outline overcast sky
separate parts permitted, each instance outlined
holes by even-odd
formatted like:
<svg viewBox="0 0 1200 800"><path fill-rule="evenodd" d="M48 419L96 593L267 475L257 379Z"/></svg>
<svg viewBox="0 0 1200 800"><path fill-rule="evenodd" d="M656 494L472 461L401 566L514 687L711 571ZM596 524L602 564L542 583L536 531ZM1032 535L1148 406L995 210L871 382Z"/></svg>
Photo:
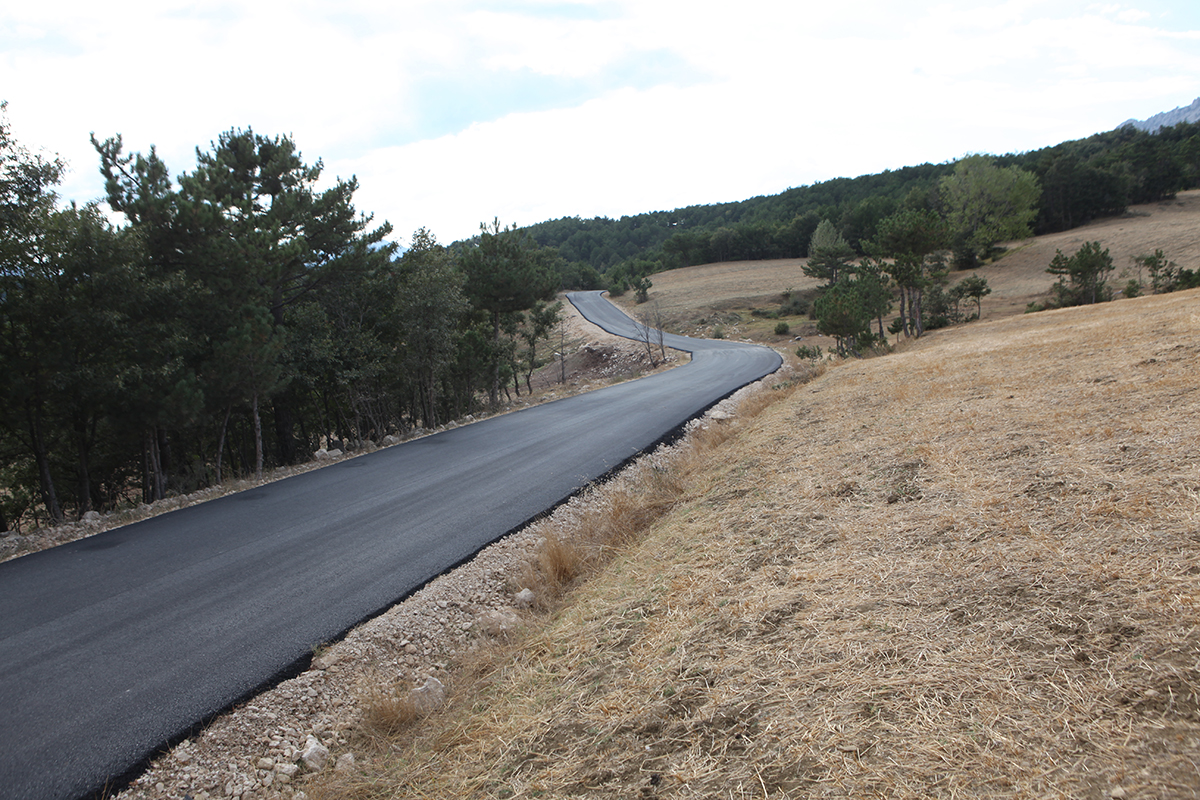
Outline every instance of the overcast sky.
<svg viewBox="0 0 1200 800"><path fill-rule="evenodd" d="M0 12L0 94L19 142L61 155L71 167L61 194L81 202L101 197L102 184L88 136L122 134L128 150L157 149L174 174L194 168L194 153L231 127L293 136L307 161L323 160L328 176L358 176L357 207L393 224L400 242L424 225L445 243L475 234L481 221L524 224L565 216L618 216L695 204L739 200L823 180L958 158L969 152L1020 152L1084 136L1192 102L1200 93L1200 4L1196 0L907 2L903 0L425 0L73 2L8 2Z"/></svg>

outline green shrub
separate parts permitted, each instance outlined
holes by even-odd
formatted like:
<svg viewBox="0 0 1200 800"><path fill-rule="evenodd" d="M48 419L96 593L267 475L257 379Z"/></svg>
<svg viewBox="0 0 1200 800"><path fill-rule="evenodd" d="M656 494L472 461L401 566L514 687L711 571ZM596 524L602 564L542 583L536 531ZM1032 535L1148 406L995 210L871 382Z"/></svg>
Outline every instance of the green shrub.
<svg viewBox="0 0 1200 800"><path fill-rule="evenodd" d="M1123 290L1123 295L1127 298L1133 298L1141 296L1142 292L1142 288L1140 282L1135 279L1132 279L1128 281Z"/></svg>
<svg viewBox="0 0 1200 800"><path fill-rule="evenodd" d="M788 323L784 321L779 321L774 328L774 333L781 336L789 334L790 330L790 327Z"/></svg>
<svg viewBox="0 0 1200 800"><path fill-rule="evenodd" d="M716 339L725 339L725 332L723 326L719 324L714 325L711 331L711 338Z"/></svg>
<svg viewBox="0 0 1200 800"><path fill-rule="evenodd" d="M818 346L811 347L802 345L796 349L795 353L797 357L811 361L816 361L822 359L822 349Z"/></svg>
<svg viewBox="0 0 1200 800"><path fill-rule="evenodd" d="M804 316L809 313L811 303L809 298L798 293L792 293L787 297L787 301L781 305L777 315L781 316Z"/></svg>

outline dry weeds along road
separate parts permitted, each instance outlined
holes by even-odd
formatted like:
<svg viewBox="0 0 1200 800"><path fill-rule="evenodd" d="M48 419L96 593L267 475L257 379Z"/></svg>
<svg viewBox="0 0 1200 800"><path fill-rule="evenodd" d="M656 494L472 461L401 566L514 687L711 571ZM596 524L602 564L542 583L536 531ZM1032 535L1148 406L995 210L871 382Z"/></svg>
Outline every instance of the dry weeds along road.
<svg viewBox="0 0 1200 800"><path fill-rule="evenodd" d="M441 577L405 601L315 655L311 669L233 710L155 761L119 798L239 798L243 800L304 797L312 778L328 772L350 775L372 747L366 739L414 714L412 688L456 683L455 662L470 653L505 638L555 604L557 592L610 550L611 542L626 532L634 514L643 526L654 514L629 500L668 472L668 465L691 447L685 442L646 456L610 482L568 502L548 518L487 548L470 562ZM758 390L750 387L713 408L707 418L729 420L745 396ZM580 542L583 528L604 541Z"/></svg>
<svg viewBox="0 0 1200 800"><path fill-rule="evenodd" d="M890 357L840 366L744 423L744 431L707 454L678 480L679 498L641 541L627 547L546 623L480 663L478 684L458 687L447 708L390 739L346 732L359 762L354 770L326 774L320 797L888 797L1183 798L1200 796L1200 308L1200 291L1013 318L935 333Z"/></svg>

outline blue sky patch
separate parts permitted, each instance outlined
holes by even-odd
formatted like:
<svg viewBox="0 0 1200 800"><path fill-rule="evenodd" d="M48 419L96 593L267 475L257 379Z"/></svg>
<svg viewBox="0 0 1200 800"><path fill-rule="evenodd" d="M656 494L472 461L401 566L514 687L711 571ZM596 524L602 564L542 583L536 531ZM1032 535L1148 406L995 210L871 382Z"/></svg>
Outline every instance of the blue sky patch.
<svg viewBox="0 0 1200 800"><path fill-rule="evenodd" d="M407 109L415 120L411 141L435 138L463 130L472 124L493 121L514 113L528 113L575 107L610 92L626 88L645 90L664 85L685 86L701 83L708 79L707 75L670 51L657 50L634 54L614 62L596 75L581 77L556 76L540 74L528 69L504 71L478 71L474 69L425 76L419 79L413 95L414 108Z"/></svg>

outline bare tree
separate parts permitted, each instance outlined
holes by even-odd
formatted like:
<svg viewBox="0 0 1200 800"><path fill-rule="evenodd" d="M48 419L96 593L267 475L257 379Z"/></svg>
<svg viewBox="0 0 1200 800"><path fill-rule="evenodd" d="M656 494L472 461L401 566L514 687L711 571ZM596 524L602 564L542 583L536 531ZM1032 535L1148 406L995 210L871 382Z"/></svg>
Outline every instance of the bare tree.
<svg viewBox="0 0 1200 800"><path fill-rule="evenodd" d="M666 361L665 344L665 334L663 330L664 321L660 306L656 299L649 313L642 315L650 319L649 323L639 318L634 318L636 338L643 346L653 368Z"/></svg>

